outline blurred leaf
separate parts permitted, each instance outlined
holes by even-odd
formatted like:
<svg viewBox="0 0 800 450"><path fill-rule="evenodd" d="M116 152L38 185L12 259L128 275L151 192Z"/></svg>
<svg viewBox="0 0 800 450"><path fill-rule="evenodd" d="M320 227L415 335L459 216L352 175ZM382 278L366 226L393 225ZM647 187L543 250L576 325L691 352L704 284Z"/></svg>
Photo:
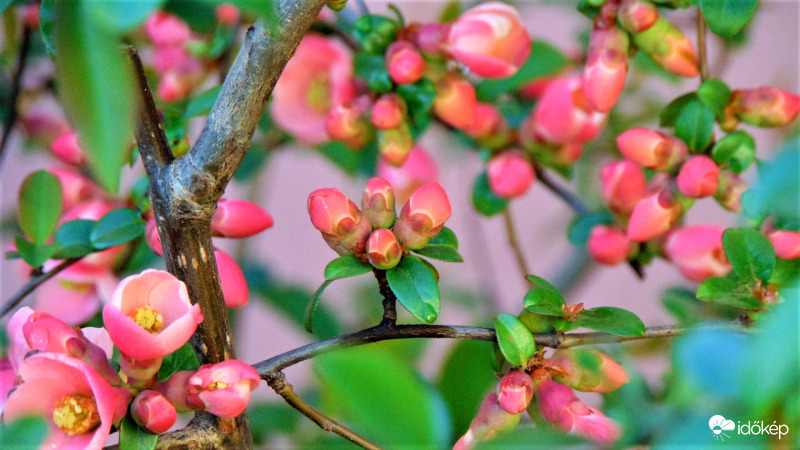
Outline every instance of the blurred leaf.
<svg viewBox="0 0 800 450"><path fill-rule="evenodd" d="M68 115L78 131L80 139L88 155L89 165L99 184L111 193L117 193L121 169L127 158L127 148L133 140L133 117L135 98L130 66L119 46L119 36L92 18L87 0L76 0L56 3L56 20L54 24L54 33L57 51L55 57L58 80L58 92Z"/></svg>
<svg viewBox="0 0 800 450"><path fill-rule="evenodd" d="M120 208L108 212L97 222L92 229L90 236L91 242L98 251L126 243L143 235L144 231L145 223L134 210L124 208Z"/></svg>
<svg viewBox="0 0 800 450"><path fill-rule="evenodd" d="M428 447L441 448L449 445L451 432L447 409L439 393L424 381L405 363L392 354L375 347L356 347L319 356L313 360L313 367L323 390L323 396L331 407L345 419L345 423L351 424L356 432L388 448L413 447Z"/></svg>
<svg viewBox="0 0 800 450"><path fill-rule="evenodd" d="M581 248L585 248L593 228L598 225L605 224L609 224L613 223L613 217L610 212L605 210L578 215L571 221L567 231L567 235L570 242L574 245Z"/></svg>
<svg viewBox="0 0 800 450"><path fill-rule="evenodd" d="M367 147L357 150L351 149L343 143L335 141L329 141L318 146L317 149L332 162L341 168L347 174L353 176L358 174L362 174L370 177L374 175L377 164L378 152L378 148L374 140Z"/></svg>
<svg viewBox="0 0 800 450"><path fill-rule="evenodd" d="M356 21L353 35L360 45L364 52L378 56L383 59L383 55L388 46L394 42L398 31L399 25L396 21L383 16L372 14L367 14L358 18Z"/></svg>
<svg viewBox="0 0 800 450"><path fill-rule="evenodd" d="M439 14L437 21L441 23L446 23L451 21L459 17L464 11L462 4L458 1L448 1L444 6Z"/></svg>
<svg viewBox="0 0 800 450"><path fill-rule="evenodd" d="M57 249L57 245L42 243L41 244L33 243L21 236L15 236L15 244L20 255L25 262L32 267L41 267L47 260L51 258Z"/></svg>
<svg viewBox="0 0 800 450"><path fill-rule="evenodd" d="M42 0L39 11L40 21L40 29L45 48L49 56L53 57L56 53L56 48L54 32L54 23L56 19L56 10L57 0Z"/></svg>
<svg viewBox="0 0 800 450"><path fill-rule="evenodd" d="M123 33L143 23L148 16L160 8L165 0L138 0L135 2L128 1L86 0L88 10L93 20L104 27L117 33Z"/></svg>
<svg viewBox="0 0 800 450"><path fill-rule="evenodd" d="M20 189L18 202L19 222L26 235L35 243L44 243L52 234L59 220L62 210L62 187L58 177L45 170L39 170L27 176Z"/></svg>
<svg viewBox="0 0 800 450"><path fill-rule="evenodd" d="M248 406L248 416L253 437L254 444L259 445L264 445L269 437L273 436L280 433L290 434L294 432L301 415L287 404L283 402L251 402Z"/></svg>
<svg viewBox="0 0 800 450"><path fill-rule="evenodd" d="M491 350L491 342L464 340L453 345L443 364L442 370L438 380L437 385L449 409L453 422L453 429L457 435L466 431L477 412L482 400L496 382L492 368L487 357Z"/></svg>
<svg viewBox="0 0 800 450"><path fill-rule="evenodd" d="M398 300L413 316L422 321L428 323L434 322L440 313L440 297L437 280L433 272L418 258L410 254L404 256L396 267L385 272L390 287L395 294Z"/></svg>
<svg viewBox="0 0 800 450"><path fill-rule="evenodd" d="M307 332L314 334L314 322L322 295L325 290L334 280L332 279L326 279L314 293L312 296L305 313L304 322L304 327Z"/></svg>
<svg viewBox="0 0 800 450"><path fill-rule="evenodd" d="M770 277L769 284L773 284L781 287L786 286L791 282L800 277L800 258L795 258L797 259L789 260L777 259L776 266L772 273L772 276Z"/></svg>
<svg viewBox="0 0 800 450"><path fill-rule="evenodd" d="M533 284L533 288L526 293L524 300L524 306L525 310L534 313L552 316L569 317L569 314L564 311L563 307L566 301L561 293L551 284L547 280L533 275L528 275L526 278Z"/></svg>
<svg viewBox="0 0 800 450"><path fill-rule="evenodd" d="M155 450L158 439L158 435L149 433L135 423L130 415L126 415L120 426L119 443L120 450Z"/></svg>
<svg viewBox="0 0 800 450"><path fill-rule="evenodd" d="M725 136L714 145L711 155L715 162L720 165L727 165L734 173L742 173L751 165L755 158L755 142L752 136L744 130L737 130Z"/></svg>
<svg viewBox="0 0 800 450"><path fill-rule="evenodd" d="M663 293L661 299L663 305L677 320L679 324L686 326L692 325L713 318L718 318L735 319L741 312L741 310L721 304L704 302L697 299L695 292L684 288L670 288Z"/></svg>
<svg viewBox="0 0 800 450"><path fill-rule="evenodd" d="M642 321L634 313L620 308L612 307L599 307L581 311L578 315L577 319L582 327L588 328L621 336L639 336L645 333L645 327Z"/></svg>
<svg viewBox="0 0 800 450"><path fill-rule="evenodd" d="M244 11L254 14L263 19L269 31L273 33L278 33L280 30L282 25L280 21L278 2L277 0L228 0L232 3ZM217 4L217 1L212 0L212 4Z"/></svg>
<svg viewBox="0 0 800 450"><path fill-rule="evenodd" d="M553 75L560 71L567 62L566 56L557 48L542 40L536 40L532 42L530 55L524 65L510 78L482 81L476 88L479 101L488 101L496 99L501 94L515 91L527 83L544 76Z"/></svg>
<svg viewBox="0 0 800 450"><path fill-rule="evenodd" d="M714 277L710 277L703 282L698 288L697 293L697 298L703 301L715 303L752 310L758 310L763 307L762 303L755 297L751 288L737 280L726 278Z"/></svg>
<svg viewBox="0 0 800 450"><path fill-rule="evenodd" d="M372 266L360 260L355 256L351 254L338 257L330 262L326 267L324 273L326 280L333 280L357 276L368 273L372 271Z"/></svg>
<svg viewBox="0 0 800 450"><path fill-rule="evenodd" d="M355 76L366 82L370 89L377 94L382 94L391 92L393 88L393 84L385 64L385 57L381 54L372 54L365 52L357 52L354 57Z"/></svg>
<svg viewBox="0 0 800 450"><path fill-rule="evenodd" d="M24 449L28 449L39 448L47 436L49 427L45 419L41 417L22 417L11 423L0 425L0 447L8 449L13 449L17 448Z"/></svg>
<svg viewBox="0 0 800 450"><path fill-rule="evenodd" d="M701 102L695 98L682 107L675 120L675 135L686 143L690 150L696 152L703 151L710 143L713 137L713 133L715 121L713 112Z"/></svg>
<svg viewBox="0 0 800 450"><path fill-rule="evenodd" d="M775 158L759 167L758 183L743 195L742 202L746 216L756 219L771 216L790 221L800 221L800 189L796 188L800 185L800 134L790 139L779 149L775 153Z"/></svg>
<svg viewBox="0 0 800 450"><path fill-rule="evenodd" d="M164 357L160 368L157 375L158 382L164 382L171 376L178 371L197 370L200 366L198 358L195 352L189 343L186 343L176 351Z"/></svg>
<svg viewBox="0 0 800 450"><path fill-rule="evenodd" d="M570 448L583 448L578 446L587 441L579 437L561 432L552 427L539 427L528 425L522 425L511 431L499 434L494 439L478 441L475 450L504 449L506 450L539 448L543 449Z"/></svg>
<svg viewBox="0 0 800 450"><path fill-rule="evenodd" d="M396 92L406 101L409 115L412 119L417 127L429 121L428 117L431 110L436 92L433 84L428 78L424 78L415 83L401 85L396 88Z"/></svg>
<svg viewBox="0 0 800 450"><path fill-rule="evenodd" d="M724 109L728 106L731 96L731 89L722 81L714 77L703 82L699 87L697 91L697 98L718 117L724 116Z"/></svg>
<svg viewBox="0 0 800 450"><path fill-rule="evenodd" d="M13 0L0 0L0 14L3 14L8 7L12 4Z"/></svg>
<svg viewBox="0 0 800 450"><path fill-rule="evenodd" d="M683 108L691 102L696 101L697 97L695 93L687 93L671 101L662 111L660 115L660 127L674 127L678 117Z"/></svg>
<svg viewBox="0 0 800 450"><path fill-rule="evenodd" d="M524 367L533 355L536 349L536 345L533 336L524 323L515 317L509 314L500 314L495 321L495 326L497 334L497 341L504 357L514 366Z"/></svg>
<svg viewBox="0 0 800 450"><path fill-rule="evenodd" d="M166 11L176 15L187 23L193 30L200 32L209 32L214 26L216 22L215 11L216 2L209 0L167 0L163 8Z"/></svg>
<svg viewBox="0 0 800 450"><path fill-rule="evenodd" d="M509 204L508 200L496 196L491 190L489 186L487 173L484 171L476 178L472 193L472 201L473 205L478 212L486 216L493 216L505 210Z"/></svg>
<svg viewBox="0 0 800 450"><path fill-rule="evenodd" d="M710 30L716 34L722 36L732 36L742 29L750 20L760 0L699 0L699 4Z"/></svg>
<svg viewBox="0 0 800 450"><path fill-rule="evenodd" d="M61 225L55 234L54 240L58 245L58 249L53 255L53 259L64 259L80 257L90 254L95 250L90 238L90 233L96 222L95 220L78 219L67 222Z"/></svg>
<svg viewBox="0 0 800 450"><path fill-rule="evenodd" d="M209 114L216 101L222 86L221 84L211 88L196 96L190 100L183 115L183 121L193 117Z"/></svg>
<svg viewBox="0 0 800 450"><path fill-rule="evenodd" d="M745 336L730 331L720 330L700 330L691 331L677 340L674 348L673 363L678 374L705 394L724 398L735 396L739 389L740 372L747 363L744 352Z"/></svg>
<svg viewBox="0 0 800 450"><path fill-rule="evenodd" d="M746 281L757 280L767 282L776 264L776 259L773 247L768 239L756 230L743 228L729 228L723 233L722 241L726 256L739 276Z"/></svg>

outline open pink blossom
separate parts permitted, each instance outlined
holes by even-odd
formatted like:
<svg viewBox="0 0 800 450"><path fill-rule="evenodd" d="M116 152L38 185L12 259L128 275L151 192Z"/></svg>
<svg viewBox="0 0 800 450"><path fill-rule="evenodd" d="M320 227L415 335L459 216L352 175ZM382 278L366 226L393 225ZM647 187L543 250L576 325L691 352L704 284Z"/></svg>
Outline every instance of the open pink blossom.
<svg viewBox="0 0 800 450"><path fill-rule="evenodd" d="M726 257L722 245L723 228L715 225L698 225L678 228L670 232L664 245L664 251L670 260L687 279L694 281L702 281L712 276L724 276L731 270L731 266Z"/></svg>
<svg viewBox="0 0 800 450"><path fill-rule="evenodd" d="M190 405L196 409L203 410L224 418L232 418L241 414L246 408L250 398L250 392L258 387L261 378L253 367L238 360L227 360L216 364L208 364L200 367L187 381L188 401Z"/></svg>
<svg viewBox="0 0 800 450"><path fill-rule="evenodd" d="M47 422L50 430L42 448L65 448L102 449L108 437L116 409L117 397L113 388L96 372L83 362L65 355L52 353L39 353L26 358L19 370L23 383L13 392L8 400L4 413L4 421L9 424L22 417L34 415L42 416Z"/></svg>
<svg viewBox="0 0 800 450"><path fill-rule="evenodd" d="M203 320L199 305L192 305L185 284L167 272L149 269L137 275L133 275L122 280L113 294L111 302L103 308L103 320L111 338L123 354L135 359L151 359L163 357L173 352L185 344Z"/></svg>
<svg viewBox="0 0 800 450"><path fill-rule="evenodd" d="M531 129L538 139L549 143L564 144L576 141L583 143L593 139L602 131L607 115L594 110L588 100L583 87L583 81L581 77L558 78L549 83L532 113L526 121L526 128Z"/></svg>
<svg viewBox="0 0 800 450"><path fill-rule="evenodd" d="M109 268L94 267L86 264L74 264L41 285L35 292L35 300L34 307L37 311L50 314L71 325L78 325L85 322L94 316L101 308L103 304L110 300L111 295L119 280L114 276ZM57 265L59 261L48 261L45 265L46 271Z"/></svg>

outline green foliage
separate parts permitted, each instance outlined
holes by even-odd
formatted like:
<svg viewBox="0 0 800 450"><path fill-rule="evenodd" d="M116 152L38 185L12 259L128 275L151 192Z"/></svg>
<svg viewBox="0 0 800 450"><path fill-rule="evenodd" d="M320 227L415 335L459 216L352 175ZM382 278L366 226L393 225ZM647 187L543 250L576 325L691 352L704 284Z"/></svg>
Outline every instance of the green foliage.
<svg viewBox="0 0 800 450"><path fill-rule="evenodd" d="M686 143L690 150L696 152L701 152L710 144L713 137L713 133L715 121L714 113L702 102L698 99L694 98L683 106L678 113L674 123L675 131L675 135Z"/></svg>
<svg viewBox="0 0 800 450"><path fill-rule="evenodd" d="M158 382L162 382L167 380L171 376L178 371L197 370L200 366L198 358L195 352L188 342L179 349L163 358L162 364L157 375Z"/></svg>
<svg viewBox="0 0 800 450"><path fill-rule="evenodd" d="M121 450L155 450L158 439L158 435L149 433L144 429L138 426L133 420L130 415L127 415L122 422L120 428L119 446Z"/></svg>
<svg viewBox="0 0 800 450"><path fill-rule="evenodd" d="M135 2L121 1L117 2L110 2L106 0L86 0L87 5L89 5L89 12L96 23L101 24L117 33L123 33L143 23L148 16L160 8L165 0L138 0Z"/></svg>
<svg viewBox="0 0 800 450"><path fill-rule="evenodd" d="M660 127L674 127L681 112L687 105L698 99L696 93L687 93L671 101L660 113Z"/></svg>
<svg viewBox="0 0 800 450"><path fill-rule="evenodd" d="M354 61L355 75L365 81L372 92L379 94L384 94L392 91L393 83L388 73L383 55L378 54L374 54L367 52L357 52L354 57Z"/></svg>
<svg viewBox="0 0 800 450"><path fill-rule="evenodd" d="M330 279L326 279L314 293L312 296L305 313L303 323L304 328L308 333L314 334L314 321L316 317L322 294L325 290L334 280Z"/></svg>
<svg viewBox="0 0 800 450"><path fill-rule="evenodd" d="M565 304L565 300L562 294L550 283L545 279L529 274L526 278L532 283L533 287L525 296L524 301L524 307L526 311L538 314L560 317L567 317L570 315L562 308Z"/></svg>
<svg viewBox="0 0 800 450"><path fill-rule="evenodd" d="M264 445L268 437L281 433L294 433L301 416L298 412L283 402L251 402L248 406L247 411L253 438L254 444L259 445Z"/></svg>
<svg viewBox="0 0 800 450"><path fill-rule="evenodd" d="M722 241L726 256L741 279L746 282L757 281L767 282L776 264L776 258L772 245L766 237L756 230L741 228L729 228L723 233Z"/></svg>
<svg viewBox="0 0 800 450"><path fill-rule="evenodd" d="M771 161L760 165L759 170L758 183L743 195L742 202L745 214L749 217L758 220L762 219L768 216L774 216L779 219L792 222L800 222L800 189L796 188L800 185L800 136L795 136L789 140L779 149L775 152L777 156Z"/></svg>
<svg viewBox="0 0 800 450"><path fill-rule="evenodd" d="M383 59L383 54L387 48L395 39L399 28L398 23L391 19L377 15L365 15L358 18L355 24L354 36L364 51L374 55L378 55Z"/></svg>
<svg viewBox="0 0 800 450"><path fill-rule="evenodd" d="M613 223L613 217L609 210L602 210L579 215L572 220L568 228L567 233L568 238L573 245L581 248L585 248L593 228L598 225L605 224L609 224Z"/></svg>
<svg viewBox="0 0 800 450"><path fill-rule="evenodd" d="M90 234L90 240L95 249L102 250L122 244L126 243L143 235L145 223L135 211L125 208L120 208L108 212L98 221L94 225Z"/></svg>
<svg viewBox="0 0 800 450"><path fill-rule="evenodd" d="M567 62L566 56L557 48L541 40L532 41L532 46L530 56L523 66L512 77L494 80L483 80L476 88L479 101L490 101L494 100L503 93L514 92L524 85L541 77L556 74L562 69Z"/></svg>
<svg viewBox="0 0 800 450"><path fill-rule="evenodd" d="M96 251L89 236L97 221L82 219L75 219L67 222L61 225L55 234L54 239L58 245L57 250L53 255L54 259L64 259L80 257Z"/></svg>
<svg viewBox="0 0 800 450"><path fill-rule="evenodd" d="M599 307L581 311L576 318L580 326L621 336L639 336L645 333L645 327L643 323L634 313L620 308L610 307Z"/></svg>
<svg viewBox="0 0 800 450"><path fill-rule="evenodd" d="M711 319L726 319L731 320L737 317L741 312L739 309L719 304L706 302L698 300L695 292L691 290L682 288L669 288L662 294L661 301L664 307L677 319L679 324L686 326L693 325Z"/></svg>
<svg viewBox="0 0 800 450"><path fill-rule="evenodd" d="M743 130L737 130L725 136L716 143L712 150L711 156L717 164L724 167L726 166L736 173L742 173L750 166L755 159L756 148L754 139L750 134Z"/></svg>
<svg viewBox="0 0 800 450"><path fill-rule="evenodd" d="M412 84L406 84L398 86L396 90L397 94L404 99L408 108L408 114L412 121L413 129L415 136L419 135L425 131L431 122L430 113L436 92L433 83L429 80L424 78Z"/></svg>
<svg viewBox="0 0 800 450"><path fill-rule="evenodd" d="M724 110L730 101L731 95L731 89L722 81L714 77L703 82L697 90L697 98L718 117L723 117Z"/></svg>
<svg viewBox="0 0 800 450"><path fill-rule="evenodd" d="M41 267L44 263L46 261L51 258L57 249L56 245L45 243L33 243L21 236L15 236L15 244L20 255L26 263L32 267Z"/></svg>
<svg viewBox="0 0 800 450"><path fill-rule="evenodd" d="M13 422L0 425L0 447L9 449L18 448L37 448L42 444L48 433L48 425L44 418L38 417L24 417Z"/></svg>
<svg viewBox="0 0 800 450"><path fill-rule="evenodd" d="M350 175L362 174L369 176L374 176L378 155L378 148L374 140L363 149L355 150L351 149L343 143L335 141L329 141L318 146L317 149L332 162L338 166L346 173Z"/></svg>
<svg viewBox="0 0 800 450"><path fill-rule="evenodd" d="M457 435L463 434L468 428L485 395L489 392L497 382L488 357L491 349L491 342L464 340L456 343L444 361L441 373L438 379L437 386L449 408L452 419L453 429Z"/></svg>
<svg viewBox="0 0 800 450"><path fill-rule="evenodd" d="M424 322L431 323L435 321L440 311L440 295L436 276L433 270L420 259L410 254L404 256L396 267L387 271L386 276L390 287L401 304L415 317Z"/></svg>
<svg viewBox="0 0 800 450"><path fill-rule="evenodd" d="M752 310L759 310L762 306L761 302L755 297L751 286L734 279L715 277L710 277L703 282L698 288L696 295L698 299L709 302L740 308Z"/></svg>
<svg viewBox="0 0 800 450"><path fill-rule="evenodd" d="M434 259L451 262L463 262L463 258L458 252L458 240L454 232L447 227L443 227L439 234L433 239L429 243L426 247L414 251L419 254Z"/></svg>
<svg viewBox="0 0 800 450"><path fill-rule="evenodd" d="M185 112L183 114L183 120L187 120L190 118L209 114L219 95L222 85L219 85L211 88L191 99L187 105Z"/></svg>
<svg viewBox="0 0 800 450"><path fill-rule="evenodd" d="M231 0L229 1L245 12L255 15L263 19L268 30L272 33L280 33L281 25L279 14L279 4L277 0ZM210 0L213 4L218 4L219 0Z"/></svg>
<svg viewBox="0 0 800 450"><path fill-rule="evenodd" d="M488 175L484 170L476 179L472 193L472 201L473 205L478 212L486 216L493 216L505 210L509 204L509 200L498 197L490 190L488 179Z"/></svg>
<svg viewBox="0 0 800 450"><path fill-rule="evenodd" d="M214 26L216 22L215 15L215 1L211 0L167 0L163 7L164 10L176 15L186 22L194 30L200 32L209 32Z"/></svg>
<svg viewBox="0 0 800 450"><path fill-rule="evenodd" d="M56 176L45 170L39 170L29 175L24 181L20 189L18 202L19 222L25 234L35 243L44 243L52 234L59 220L62 210L62 189L60 181Z"/></svg>
<svg viewBox="0 0 800 450"><path fill-rule="evenodd" d="M495 321L495 326L497 334L497 341L504 357L514 366L519 366L524 367L535 352L536 346L533 336L524 323L514 316L507 314L500 314Z"/></svg>
<svg viewBox="0 0 800 450"><path fill-rule="evenodd" d="M333 280L357 276L371 272L372 268L369 264L359 260L356 256L352 255L345 255L335 259L327 265L324 272L326 280Z"/></svg>
<svg viewBox="0 0 800 450"><path fill-rule="evenodd" d="M728 37L733 35L740 31L750 20L760 0L699 0L699 4L702 12L711 31L718 35Z"/></svg>

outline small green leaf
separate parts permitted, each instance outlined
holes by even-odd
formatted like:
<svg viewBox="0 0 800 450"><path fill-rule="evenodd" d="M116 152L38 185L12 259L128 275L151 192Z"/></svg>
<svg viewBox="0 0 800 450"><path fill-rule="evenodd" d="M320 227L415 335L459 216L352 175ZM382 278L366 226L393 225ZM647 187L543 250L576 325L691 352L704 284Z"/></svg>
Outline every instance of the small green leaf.
<svg viewBox="0 0 800 450"><path fill-rule="evenodd" d="M713 137L714 121L714 113L699 100L695 99L683 106L675 121L675 135L686 143L690 150L696 152L703 151L710 143Z"/></svg>
<svg viewBox="0 0 800 450"><path fill-rule="evenodd" d="M195 352L189 343L186 343L176 351L163 358L162 365L158 372L158 382L162 382L167 380L171 376L178 371L197 370L200 366L198 358Z"/></svg>
<svg viewBox="0 0 800 450"><path fill-rule="evenodd" d="M463 258L455 248L445 245L430 244L420 250L414 250L415 253L434 259L450 262L463 262Z"/></svg>
<svg viewBox="0 0 800 450"><path fill-rule="evenodd" d="M277 0L231 0L232 3L244 11L254 14L263 19L266 26L270 32L275 33L279 32L281 28L279 9Z"/></svg>
<svg viewBox="0 0 800 450"><path fill-rule="evenodd" d="M396 267L387 271L386 276L390 287L401 304L415 317L423 322L432 323L438 317L440 310L440 295L435 274L422 260L410 254L404 256Z"/></svg>
<svg viewBox="0 0 800 450"><path fill-rule="evenodd" d="M610 307L599 307L581 311L578 315L577 320L580 324L580 326L621 336L639 336L645 333L645 327L643 323L634 313L620 308Z"/></svg>
<svg viewBox="0 0 800 450"><path fill-rule="evenodd" d="M781 287L787 286L794 280L800 276L800 258L796 258L791 260L777 259L776 266L772 273L769 283Z"/></svg>
<svg viewBox="0 0 800 450"><path fill-rule="evenodd" d="M18 209L20 225L27 236L35 243L44 243L51 235L57 224L62 212L62 187L58 177L45 170L38 170L27 177L20 188Z"/></svg>
<svg viewBox="0 0 800 450"><path fill-rule="evenodd" d="M39 448L48 434L48 424L44 418L36 416L18 418L11 423L0 425L0 448L11 449L30 449Z"/></svg>
<svg viewBox="0 0 800 450"><path fill-rule="evenodd" d="M572 220L567 231L567 235L570 242L574 245L581 248L585 248L593 228L598 225L605 224L609 224L613 223L613 217L609 211L604 210L578 215Z"/></svg>
<svg viewBox="0 0 800 450"><path fill-rule="evenodd" d="M759 300L754 295L752 289L739 281L727 278L715 277L710 277L703 282L698 288L697 293L697 298L703 301L731 306L751 310L760 310L763 306Z"/></svg>
<svg viewBox="0 0 800 450"><path fill-rule="evenodd" d="M401 96L406 102L408 109L408 113L418 125L431 110L436 92L433 84L428 78L424 78L413 84L406 84L398 86L396 90L397 94Z"/></svg>
<svg viewBox="0 0 800 450"><path fill-rule="evenodd" d="M514 316L509 314L501 314L495 319L495 324L497 335L497 340L504 357L514 366L525 366L535 352L536 346L533 336L526 326L518 319Z"/></svg>
<svg viewBox="0 0 800 450"><path fill-rule="evenodd" d="M660 115L660 127L674 127L677 119L682 109L688 104L697 99L696 93L687 93L677 98L668 104L662 111Z"/></svg>
<svg viewBox="0 0 800 450"><path fill-rule="evenodd" d="M308 305L305 313L303 322L305 330L314 335L314 321L316 317L321 297L326 288L335 280L331 279L326 279L314 293Z"/></svg>
<svg viewBox="0 0 800 450"><path fill-rule="evenodd" d="M383 57L383 54L388 46L395 41L398 29L398 23L391 19L383 16L367 14L360 17L356 20L355 27L354 36L365 52Z"/></svg>
<svg viewBox="0 0 800 450"><path fill-rule="evenodd" d="M8 7L10 6L13 1L14 0L0 0L0 14L3 14Z"/></svg>
<svg viewBox="0 0 800 450"><path fill-rule="evenodd" d="M562 294L550 283L545 279L529 274L526 278L533 284L533 288L525 295L524 302L524 308L528 311L533 313L551 316L569 317L569 314L564 311L563 307L565 300Z"/></svg>
<svg viewBox="0 0 800 450"><path fill-rule="evenodd" d="M373 92L381 94L390 92L393 88L393 84L385 64L385 59L383 55L373 54L365 52L357 52L354 57L355 75L365 81Z"/></svg>
<svg viewBox="0 0 800 450"><path fill-rule="evenodd" d="M357 276L370 272L373 268L369 264L362 261L353 255L344 255L330 262L326 267L324 273L326 280L333 280Z"/></svg>
<svg viewBox="0 0 800 450"><path fill-rule="evenodd" d="M773 247L768 239L756 230L743 228L731 228L724 231L722 238L723 247L727 257L739 276L746 282L758 280L767 282L776 264L776 258Z"/></svg>
<svg viewBox="0 0 800 450"><path fill-rule="evenodd" d="M744 172L752 163L755 159L756 148L754 139L750 134L743 130L737 130L725 136L714 145L711 155L715 162L720 165L727 165L733 172L740 173Z"/></svg>
<svg viewBox="0 0 800 450"><path fill-rule="evenodd" d="M221 89L221 85L218 85L209 89L193 98L189 102L183 115L183 119L186 120L193 117L204 115L208 115L216 102L218 96Z"/></svg>
<svg viewBox="0 0 800 450"><path fill-rule="evenodd" d="M91 241L95 249L102 250L122 244L126 243L143 235L145 223L135 211L125 208L118 208L107 213L93 226L90 236Z"/></svg>
<svg viewBox="0 0 800 450"><path fill-rule="evenodd" d="M32 267L41 267L49 258L50 260L58 247L57 245L45 243L33 243L21 236L15 236L15 244L21 256L26 263Z"/></svg>
<svg viewBox="0 0 800 450"><path fill-rule="evenodd" d="M760 0L700 0L699 4L708 25L712 32L718 35L726 37L733 36L743 28L750 20Z"/></svg>
<svg viewBox="0 0 800 450"><path fill-rule="evenodd" d="M492 192L489 186L487 173L484 170L476 179L472 193L472 201L474 206L478 212L486 216L493 216L505 210L508 206L509 200L498 197Z"/></svg>
<svg viewBox="0 0 800 450"><path fill-rule="evenodd" d="M429 245L441 245L448 246L456 250L457 250L459 246L458 239L456 235L450 228L446 227L442 227L438 235L432 239L429 243Z"/></svg>
<svg viewBox="0 0 800 450"><path fill-rule="evenodd" d="M62 224L56 232L54 239L57 244L59 244L58 249L53 255L53 259L64 259L81 257L90 254L95 250L90 238L91 231L96 223L96 221L84 219L76 219Z"/></svg>
<svg viewBox="0 0 800 450"><path fill-rule="evenodd" d="M730 88L722 81L714 77L703 82L697 90L697 98L718 117L724 116L724 110L730 102L731 94Z"/></svg>
<svg viewBox="0 0 800 450"><path fill-rule="evenodd" d="M97 23L102 25L119 33L123 33L143 23L148 16L159 8L163 4L165 0L138 0L134 2L125 1L113 2L106 0L87 0L87 6L90 14Z"/></svg>
<svg viewBox="0 0 800 450"><path fill-rule="evenodd" d="M159 435L155 434L151 434L137 425L133 420L130 415L126 415L120 426L119 446L121 450L155 450Z"/></svg>
<svg viewBox="0 0 800 450"><path fill-rule="evenodd" d="M530 55L525 63L513 76L503 79L484 80L476 87L478 98L482 101L493 100L502 94L515 91L527 83L541 77L557 73L567 62L566 56L557 48L540 39L532 42Z"/></svg>

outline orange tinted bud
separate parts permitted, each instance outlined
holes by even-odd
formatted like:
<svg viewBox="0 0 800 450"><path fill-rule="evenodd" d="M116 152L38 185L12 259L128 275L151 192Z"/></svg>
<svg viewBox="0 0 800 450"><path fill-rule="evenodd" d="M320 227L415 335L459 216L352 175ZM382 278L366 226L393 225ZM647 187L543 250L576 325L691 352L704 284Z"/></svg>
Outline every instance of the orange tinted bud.
<svg viewBox="0 0 800 450"><path fill-rule="evenodd" d="M760 127L776 127L788 125L800 114L800 96L784 90L772 87L761 87L756 89L736 90L732 94L730 106L733 113L743 122Z"/></svg>
<svg viewBox="0 0 800 450"><path fill-rule="evenodd" d="M615 391L630 380L626 371L617 363L605 354L594 350L568 349L556 351L549 361L563 369L568 374L564 376L554 376L553 380L580 391L606 393Z"/></svg>
<svg viewBox="0 0 800 450"><path fill-rule="evenodd" d="M463 130L471 128L475 121L476 114L477 98L475 89L469 82L462 78L457 76L452 75L443 79L437 86L437 90L433 106L433 110L437 117L453 127Z"/></svg>

